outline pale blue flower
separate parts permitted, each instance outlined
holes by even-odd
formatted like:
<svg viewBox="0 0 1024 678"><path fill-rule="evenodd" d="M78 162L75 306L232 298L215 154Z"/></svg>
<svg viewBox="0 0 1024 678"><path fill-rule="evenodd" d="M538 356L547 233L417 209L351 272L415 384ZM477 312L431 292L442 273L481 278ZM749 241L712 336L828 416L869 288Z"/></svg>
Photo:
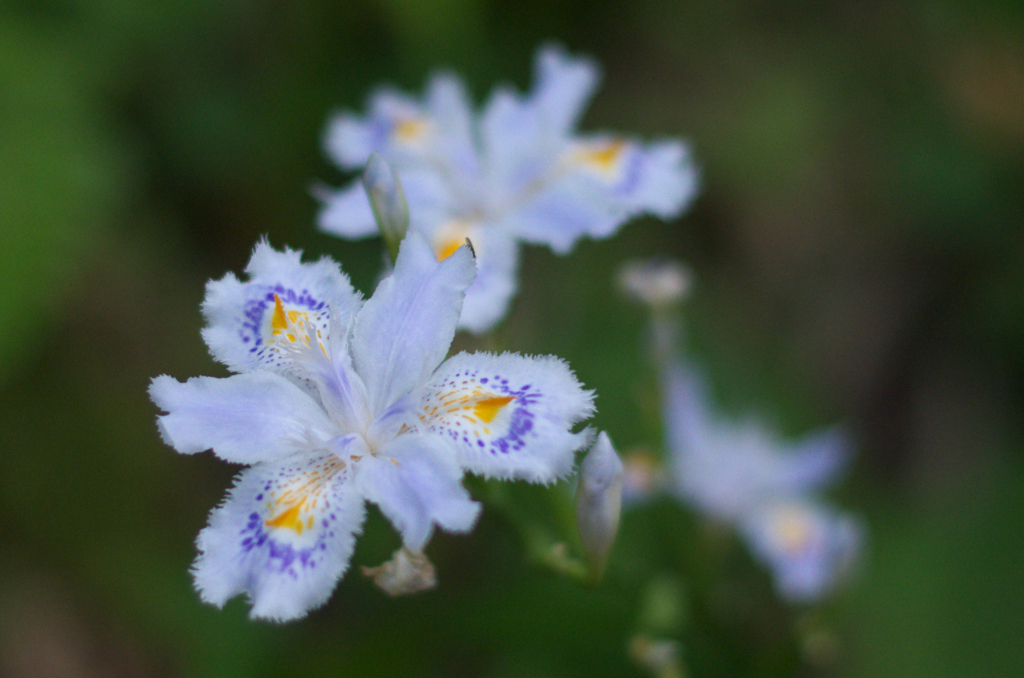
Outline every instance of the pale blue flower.
<svg viewBox="0 0 1024 678"><path fill-rule="evenodd" d="M863 546L864 529L860 520L847 513L842 513L820 502L803 499L783 499L752 511L741 519L739 528L755 557L772 571L776 588L781 598L794 602L811 602L827 594L850 573Z"/></svg>
<svg viewBox="0 0 1024 678"><path fill-rule="evenodd" d="M439 263L427 240L412 232L403 242L393 272L364 304L336 264L327 259L304 265L297 251L277 252L263 242L255 248L245 283L230 275L208 284L203 310L208 323L202 334L214 357L238 374L225 378L197 377L181 383L166 375L154 379L149 393L165 414L157 418L162 437L179 452L189 454L210 449L226 461L252 465L240 474L224 505L214 510L198 541L200 554L192 570L202 599L219 606L242 592L252 598L252 616L280 620L292 619L325 602L347 566L364 516L364 501L374 502L398 530L411 553L420 553L436 526L456 533L471 530L480 509L459 482L465 470L491 477L550 482L571 473L575 451L587 443L587 434L570 432L573 425L593 413L592 392L583 390L566 364L556 358L464 353L445 360L459 317L463 296L475 273L474 259L466 246Z"/></svg>
<svg viewBox="0 0 1024 678"><path fill-rule="evenodd" d="M692 369L678 362L668 368L664 377L664 416L675 490L680 498L711 519L732 523L749 543L756 557L772 569L779 594L790 601L807 601L826 593L848 572L861 547L862 531L859 521L846 514L840 514L819 501L818 493L842 475L851 454L847 437L839 427L813 433L791 443L783 442L761 422L753 419L738 423L717 418L709 411L703 385Z"/></svg>
<svg viewBox="0 0 1024 678"><path fill-rule="evenodd" d="M536 83L526 97L504 86L495 89L479 116L473 112L461 80L450 74L434 75L422 100L388 88L373 93L366 116L343 112L333 117L324 140L329 156L345 170L360 169L372 152L380 152L400 173L410 207L412 227L426 234L438 258L443 258L470 237L478 256L479 276L467 293L460 326L476 333L487 331L504 316L515 289L519 242L548 245L558 254L568 253L580 237L604 238L612 235L628 220L646 212L669 220L680 214L696 193L697 175L684 142L672 139L646 144L634 138L608 133L578 135L573 131L600 78L597 66L588 59L571 57L558 47L546 46L536 56ZM336 192L322 191L324 206L318 221L323 230L345 238L360 238L378 234L370 209L358 183Z"/></svg>

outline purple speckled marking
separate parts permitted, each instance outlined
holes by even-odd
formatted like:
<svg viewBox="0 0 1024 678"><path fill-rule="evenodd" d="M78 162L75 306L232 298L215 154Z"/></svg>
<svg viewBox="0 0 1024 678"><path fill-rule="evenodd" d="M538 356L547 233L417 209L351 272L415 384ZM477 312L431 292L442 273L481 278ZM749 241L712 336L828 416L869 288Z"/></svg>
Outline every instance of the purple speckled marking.
<svg viewBox="0 0 1024 678"><path fill-rule="evenodd" d="M285 575L297 581L304 570L314 570L323 560L327 550L327 540L333 537L336 532L332 528L337 521L336 512L325 515L318 515L316 528L317 538L308 546L298 548L274 538L273 531L268 530L261 514L257 511L249 512L247 522L239 534L240 540L239 545L243 554L248 554L257 549L263 549L267 560L260 566L271 573ZM314 457L308 459L304 465L286 468L275 474L284 481L279 486L283 489L295 475L323 461L323 457ZM336 472L340 476L334 479L333 491L337 491L348 472L343 469ZM263 487L264 492L270 491L275 482L267 482ZM255 501L262 501L264 496L261 492L255 496ZM329 504L325 496L323 510L328 510Z"/></svg>
<svg viewBox="0 0 1024 678"><path fill-rule="evenodd" d="M300 293L279 283L273 286L258 285L259 295L246 302L243 311L243 319L239 332L240 337L244 344L253 341L253 345L249 349L250 354L260 352L260 348L263 343L261 333L264 315L268 307L273 307L276 293L286 305L303 307L310 311L322 311L326 306L326 302L318 300L305 288Z"/></svg>
<svg viewBox="0 0 1024 678"><path fill-rule="evenodd" d="M512 396L516 399L510 403L512 410L507 432L503 436L487 441L481 438L476 439L477 448L483 448L491 454L507 454L524 449L534 427L534 408L544 395L529 384L516 388L509 385L509 380L496 373L491 377L486 377L476 380L481 384L488 383L491 391L497 395ZM443 428L435 424L429 430L445 433L455 441L472 446L472 442L469 438L460 420L458 419ZM478 373L468 370L449 377L440 389L450 388L455 389L476 379ZM459 380L463 375L466 380Z"/></svg>
<svg viewBox="0 0 1024 678"><path fill-rule="evenodd" d="M276 540L265 530L263 522L256 513L250 515L250 520L241 534L245 537L240 544L244 553L248 553L266 544L267 554L267 559L264 567L271 572L286 574L294 579L298 579L299 573L294 566L298 564L300 568L313 568L317 561L312 557L318 552L326 551L325 536L322 531L312 546L297 549L291 545L282 543Z"/></svg>

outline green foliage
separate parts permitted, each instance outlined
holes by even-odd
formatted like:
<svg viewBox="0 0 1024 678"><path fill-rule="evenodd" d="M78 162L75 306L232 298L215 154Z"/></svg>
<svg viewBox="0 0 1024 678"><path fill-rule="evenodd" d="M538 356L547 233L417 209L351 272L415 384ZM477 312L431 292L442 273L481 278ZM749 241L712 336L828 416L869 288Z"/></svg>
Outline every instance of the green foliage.
<svg viewBox="0 0 1024 678"><path fill-rule="evenodd" d="M0 675L44 675L48 647L67 647L68 672L89 675L650 676L629 654L634 636L678 641L687 676L1007 676L1020 674L1022 513L1019 426L1024 409L1024 189L1024 32L1019 3L718 2L714 3L504 0L168 3L58 0L14 3L0 14L0 372ZM330 110L359 107L381 80L416 91L436 66L461 71L478 102L497 81L527 86L532 49L554 37L603 63L606 81L582 127L688 137L703 171L703 193L692 213L671 224L639 219L609 241L584 243L568 258L527 247L512 313L491 340L457 339L462 346L560 354L598 395L595 423L624 450L641 446L663 457L656 380L643 349L646 318L614 291L613 271L624 259L662 254L690 261L698 282L687 312L687 345L707 369L718 401L733 414L761 407L792 434L843 418L858 436L860 452L843 503L867 510L873 537L862 576L836 602L811 610L777 603L769 579L727 529L705 523L667 496L626 511L604 585L592 590L551 568L550 547L563 542L575 557L570 488L467 483L486 508L469 536L438 535L427 550L439 573L439 589L412 598L388 600L358 572L387 558L398 541L382 516L372 512L349 572L326 607L288 627L249 622L241 600L220 611L201 604L188 575L196 534L237 471L206 456L179 457L159 441L145 390L151 376L217 373L199 338L204 281L242 267L258 237L338 258L359 289L371 292L383 259L378 241L346 243L316 233L310 185L349 181L323 159L319 141Z"/></svg>

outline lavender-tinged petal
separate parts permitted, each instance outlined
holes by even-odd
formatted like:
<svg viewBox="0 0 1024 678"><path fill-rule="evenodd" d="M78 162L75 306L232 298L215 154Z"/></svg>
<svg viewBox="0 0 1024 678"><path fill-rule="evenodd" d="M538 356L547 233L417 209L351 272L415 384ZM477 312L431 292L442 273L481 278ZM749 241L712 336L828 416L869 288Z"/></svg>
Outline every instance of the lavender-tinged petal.
<svg viewBox="0 0 1024 678"><path fill-rule="evenodd" d="M224 504L211 513L209 526L200 533L197 543L200 553L193 568L195 584L203 600L219 607L232 597L244 593L252 600L251 617L282 621L298 618L327 601L339 577L346 571L364 516L363 501L351 482L351 467L330 452L323 451L259 465L242 472Z"/></svg>
<svg viewBox="0 0 1024 678"><path fill-rule="evenodd" d="M358 239L379 235L379 231L366 193L361 183L356 181L343 188L336 191L319 187L315 192L323 206L317 218L317 225L320 230L329 234L348 239Z"/></svg>
<svg viewBox="0 0 1024 678"><path fill-rule="evenodd" d="M485 176L480 186L481 201L492 217L498 217L520 202L539 186L543 186L555 163L562 146L561 141L554 143L546 138L545 131L536 109L528 105L514 92L505 88L497 88L488 100L481 118L481 139L482 155L486 162Z"/></svg>
<svg viewBox="0 0 1024 678"><path fill-rule="evenodd" d="M372 298L366 302L356 319L352 340L353 365L367 386L371 413L379 413L388 405L425 382L444 357L452 341L461 310L464 292L475 276L475 265L468 247L462 247L442 262L438 262L430 246L421 234L411 231L402 244L393 274L380 283Z"/></svg>
<svg viewBox="0 0 1024 678"><path fill-rule="evenodd" d="M344 320L359 308L360 298L336 263L327 258L311 263L300 263L301 252L287 249L280 253L262 241L257 245L246 271L250 279L243 283L230 273L220 280L209 282L202 309L207 322L203 337L215 358L237 373L263 369L288 374L290 361L288 347L298 345L305 338L303 330L307 323L320 333L318 342L327 344L331 319ZM275 324L275 318L288 320L289 328L280 322ZM290 331L293 324L300 332Z"/></svg>
<svg viewBox="0 0 1024 678"><path fill-rule="evenodd" d="M834 427L827 429L813 432L796 442L788 452L777 476L777 480L780 490L792 493L803 493L822 489L833 482L846 471L852 456L852 450L849 437L843 427Z"/></svg>
<svg viewBox="0 0 1024 678"><path fill-rule="evenodd" d="M472 501L460 482L462 474L450 442L439 436L424 434L409 433L399 436L378 451L377 455L364 461L359 470L358 481L361 492L370 501L374 502L402 535L404 544L415 552L421 550L429 540L435 525L452 532L465 532L472 528L480 509L479 504Z"/></svg>
<svg viewBox="0 0 1024 678"><path fill-rule="evenodd" d="M182 383L167 375L154 378L149 392L155 403L168 413L157 417L162 438L179 452L189 454L211 449L224 460L240 463L252 463L271 460L318 446L339 432L324 410L308 394L281 376L267 372L255 372L226 378L196 377Z"/></svg>
<svg viewBox="0 0 1024 678"><path fill-rule="evenodd" d="M430 117L436 127L435 154L436 160L444 170L451 173L453 182L462 185L475 181L480 169L480 160L477 153L474 136L475 119L465 87L460 78L449 73L441 73L433 76L428 86L425 98Z"/></svg>
<svg viewBox="0 0 1024 678"><path fill-rule="evenodd" d="M566 254L580 237L609 238L627 221L647 212L668 220L679 215L696 194L697 173L682 142L664 141L645 146L637 141L602 136L576 140L562 154L558 168L544 185L516 211L506 218L507 226L525 241L548 245L558 253Z"/></svg>
<svg viewBox="0 0 1024 678"><path fill-rule="evenodd" d="M461 465L469 471L490 477L523 479L535 482L553 482L571 472L576 451L586 446L591 438L584 432L571 433L572 426L593 414L593 393L583 389L565 362L553 357L525 357L514 354L461 353L446 361L438 370L426 387L420 409L422 421L427 430L447 437L457 445Z"/></svg>
<svg viewBox="0 0 1024 678"><path fill-rule="evenodd" d="M829 507L802 501L770 504L753 512L741 521L740 528L749 543L755 557L772 570L778 595L787 601L799 603L813 602L829 594L848 577L856 562L863 544L863 529L859 520L848 514L842 514Z"/></svg>
<svg viewBox="0 0 1024 678"><path fill-rule="evenodd" d="M539 111L547 127L554 133L560 135L568 134L577 123L599 84L601 76L600 69L594 61L585 57L571 57L559 45L545 45L537 53L534 64L536 83L529 100Z"/></svg>
<svg viewBox="0 0 1024 678"><path fill-rule="evenodd" d="M390 87L384 87L373 92L369 99L369 114L362 116L346 111L332 116L324 137L324 146L329 157L345 170L358 169L365 164L371 152L379 152L399 168L421 161L429 148L430 126L422 106L412 97Z"/></svg>
<svg viewBox="0 0 1024 678"><path fill-rule="evenodd" d="M489 331L507 315L509 305L517 290L517 275L519 246L506 232L496 229L480 228L478 234L469 235L475 250L478 272L475 282L467 288L458 327L477 334L483 334Z"/></svg>

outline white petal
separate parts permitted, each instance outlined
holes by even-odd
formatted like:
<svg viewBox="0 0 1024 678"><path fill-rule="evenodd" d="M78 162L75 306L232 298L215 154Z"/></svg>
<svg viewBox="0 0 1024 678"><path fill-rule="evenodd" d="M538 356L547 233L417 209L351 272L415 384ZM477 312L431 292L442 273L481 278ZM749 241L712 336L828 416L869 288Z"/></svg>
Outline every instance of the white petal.
<svg viewBox="0 0 1024 678"><path fill-rule="evenodd" d="M362 430L371 419L368 407L367 390L361 378L354 369L349 349L349 329L343 329L341 323L332 323L330 349L330 359L324 351L308 351L300 355L300 365L316 385L320 400L332 419L347 431Z"/></svg>
<svg viewBox="0 0 1024 678"><path fill-rule="evenodd" d="M536 86L531 96L532 102L541 112L545 125L560 134L568 133L577 123L600 81L600 69L594 61L581 57L571 58L559 45L546 45L539 50L535 60Z"/></svg>
<svg viewBox="0 0 1024 678"><path fill-rule="evenodd" d="M362 166L366 161L376 144L375 126L370 121L365 121L352 112L346 111L333 115L329 121L323 139L324 148L328 156L343 169L352 170Z"/></svg>
<svg viewBox="0 0 1024 678"><path fill-rule="evenodd" d="M404 188L410 211L410 227L425 233L449 217L454 210L452 189L442 175L432 169L419 167L403 169L398 172Z"/></svg>
<svg viewBox="0 0 1024 678"><path fill-rule="evenodd" d="M352 341L352 352L355 368L367 386L371 413L375 414L416 387L421 386L445 356L452 341L461 310L464 292L475 276L475 265L468 247L462 247L444 261L438 263L430 246L421 234L411 230L401 245L393 274L382 281L357 316Z"/></svg>
<svg viewBox="0 0 1024 678"><path fill-rule="evenodd" d="M684 145L677 141L665 141L645 146L638 142L606 136L575 141L562 155L559 168L541 191L504 221L520 237L528 241L551 246L558 253L567 253L579 237L605 238L611 236L628 220L641 214L650 213L666 219L676 217L696 194L697 174Z"/></svg>
<svg viewBox="0 0 1024 678"><path fill-rule="evenodd" d="M317 224L319 229L329 234L348 239L356 239L379 235L379 231L366 194L361 182L355 181L345 188L335 191L327 189L317 191L317 196L324 204L317 218Z"/></svg>
<svg viewBox="0 0 1024 678"><path fill-rule="evenodd" d="M452 180L456 182L472 181L481 168L475 145L473 126L473 114L465 88L461 80L452 74L444 73L433 76L428 86L426 95L427 107L437 135L434 151L435 159L453 174Z"/></svg>
<svg viewBox="0 0 1024 678"><path fill-rule="evenodd" d="M757 505L770 497L766 489L774 484L769 478L769 457L763 444L762 430L759 425L737 425L713 420L709 407L709 397L704 382L688 364L676 363L668 368L663 376L663 405L665 430L677 492L687 501L707 515L724 520L736 520L753 505Z"/></svg>
<svg viewBox="0 0 1024 678"><path fill-rule="evenodd" d="M599 71L594 63L586 59L569 58L560 47L548 45L539 51L535 61L535 88L526 98L507 88L496 88L486 105L481 120L482 141L490 180L489 193L502 195L502 202L520 199L534 190L539 181L547 181L572 128L582 113L599 80Z"/></svg>
<svg viewBox="0 0 1024 678"><path fill-rule="evenodd" d="M334 117L329 124L324 143L329 156L345 169L357 169L365 163L371 152L379 153L400 172L428 168L454 182L470 180L479 170L479 161L474 143L472 110L462 82L451 74L443 73L432 76L422 103L415 98L389 88L379 90L371 96L368 114L364 118L347 112Z"/></svg>
<svg viewBox="0 0 1024 678"><path fill-rule="evenodd" d="M330 120L324 139L325 148L329 156L344 169L350 170L359 168L365 164L371 152L380 152L390 162L400 167L420 160L429 147L428 141L431 135L431 127L420 104L413 98L392 88L386 87L371 93L368 113L364 118L350 112L339 113Z"/></svg>
<svg viewBox="0 0 1024 678"><path fill-rule="evenodd" d="M826 506L800 501L769 505L747 516L741 523L741 531L747 539L756 558L772 570L779 595L784 599L795 602L810 602L827 594L849 574L858 556L863 540L863 530L858 520L847 514L841 514Z"/></svg>
<svg viewBox="0 0 1024 678"><path fill-rule="evenodd" d="M207 322L203 337L215 358L234 371L244 372L259 369L288 372L289 362L286 346L302 341L306 321L320 334L319 342L326 345L332 316L343 323L359 306L359 298L336 263L327 258L304 264L300 262L301 252L286 249L280 253L263 241L257 245L246 271L250 280L242 283L232 274L208 283L203 309ZM275 313L302 329L297 333L274 324Z"/></svg>
<svg viewBox="0 0 1024 678"><path fill-rule="evenodd" d="M476 254L477 276L473 283L467 288L458 327L480 335L487 332L506 316L510 302L517 290L518 244L508 233L500 229L485 226L468 231L467 235L472 243Z"/></svg>
<svg viewBox="0 0 1024 678"><path fill-rule="evenodd" d="M614 233L616 229L629 218L623 210L610 207L592 187L583 182L572 179L562 179L559 183L547 186L517 210L502 217L501 224L523 241L548 246L558 254L566 254L572 249L579 238L585 236L604 238Z"/></svg>
<svg viewBox="0 0 1024 678"><path fill-rule="evenodd" d="M182 383L167 375L154 378L149 393L157 406L169 413L158 417L158 423L163 439L179 452L189 454L211 449L220 457L230 462L251 463L270 460L319 446L339 433L320 405L305 392L281 376L267 372L256 372L226 378L196 377Z"/></svg>
<svg viewBox="0 0 1024 678"><path fill-rule="evenodd" d="M642 212L650 213L667 220L676 217L687 208L699 190L699 172L693 161L689 146L683 141L672 139L636 146L633 150L636 154L635 158L627 158L633 163L628 172L623 174L620 181L611 186L615 200L619 201L634 214Z"/></svg>
<svg viewBox="0 0 1024 678"><path fill-rule="evenodd" d="M361 461L358 477L359 486L365 498L377 504L403 537L404 544L414 551L420 551L429 539L435 524L448 531L463 532L472 528L480 509L479 504L471 500L461 483L462 471L457 462L451 444L440 436L412 433L406 433L397 437L374 456Z"/></svg>
<svg viewBox="0 0 1024 678"><path fill-rule="evenodd" d="M662 376L662 410L667 445L677 466L687 463L690 459L714 454L715 432L707 404L709 397L704 382L689 365L677 362L669 366ZM676 468L680 481L685 482L686 474L682 468Z"/></svg>
<svg viewBox="0 0 1024 678"><path fill-rule="evenodd" d="M536 83L534 90L525 97L506 87L495 88L481 115L481 141L485 163L486 183L479 188L487 208L494 215L505 214L537 193L538 187L546 187L555 176L559 159L565 148L569 134L596 86L599 76L597 66L585 59L571 59L559 47L547 46L540 50L535 61Z"/></svg>
<svg viewBox="0 0 1024 678"><path fill-rule="evenodd" d="M589 444L587 433L571 433L571 426L593 414L593 393L583 389L566 364L555 357L525 357L514 354L461 353L446 361L438 370L428 385L421 406L421 419L427 430L447 436L457 444L462 466L470 471L491 477L524 479L534 482L551 482L572 472L574 452Z"/></svg>
<svg viewBox="0 0 1024 678"><path fill-rule="evenodd" d="M493 214L503 213L519 201L538 185L543 185L561 150L561 141L553 142L547 138L536 108L528 105L514 92L505 88L496 88L486 105L481 118L481 139L483 156L486 160L486 183L481 185L480 192L486 199L488 211Z"/></svg>
<svg viewBox="0 0 1024 678"><path fill-rule="evenodd" d="M351 467L330 453L322 452L295 456L279 461L257 465L242 472L224 504L211 513L209 526L200 533L197 544L200 552L193 569L196 587L205 601L220 606L236 595L247 592L253 604L250 616L284 621L302 616L328 599L338 579L346 570L364 515L363 501L351 481Z"/></svg>

